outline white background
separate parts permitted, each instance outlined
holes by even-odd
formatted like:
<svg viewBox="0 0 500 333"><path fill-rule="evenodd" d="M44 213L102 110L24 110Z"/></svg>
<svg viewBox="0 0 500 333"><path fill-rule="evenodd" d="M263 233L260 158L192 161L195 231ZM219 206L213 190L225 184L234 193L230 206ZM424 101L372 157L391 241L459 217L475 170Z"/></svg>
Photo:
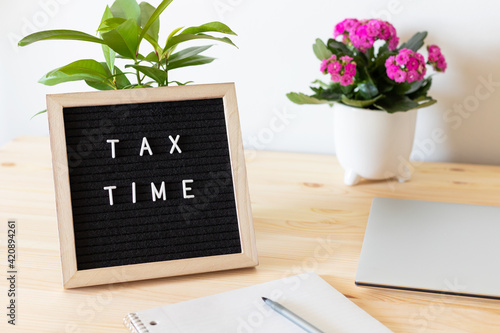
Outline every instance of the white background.
<svg viewBox="0 0 500 333"><path fill-rule="evenodd" d="M247 148L334 154L332 110L327 106L297 106L287 100L285 94L290 91L307 92L309 83L321 77L318 61L313 54L311 46L317 36L325 40L330 37L335 24L346 17L366 18L379 17L394 23L402 42L418 31L428 30L429 34L426 42L440 45L448 61L448 73L436 76L430 94L440 102L419 112L414 158L432 161L446 161L488 164L500 164L500 7L499 2L454 0L439 1L384 0L342 1L320 0L297 1L285 0L175 0L161 17L161 36L163 40L175 27L196 25L215 20L223 21L240 35L234 39L239 49L223 44L217 45L206 53L218 58L214 64L171 72L171 78L182 81L193 80L197 83L236 82L244 141ZM51 29L74 29L94 34L105 6L113 1L91 0L33 0L11 1L2 0L0 6L0 20L2 35L0 42L0 146L19 135L48 135L46 115L30 118L33 114L45 108L45 94L92 90L83 83L70 83L49 87L37 83L38 79L50 70L79 59L92 58L103 61L100 45L96 44L64 41L47 41L20 48L15 46L19 37L35 31ZM434 141L431 134L437 130L445 131L446 140L438 142ZM499 83L495 86L484 87L479 77ZM284 122L277 114L288 114ZM160 0L150 0L155 7Z"/></svg>

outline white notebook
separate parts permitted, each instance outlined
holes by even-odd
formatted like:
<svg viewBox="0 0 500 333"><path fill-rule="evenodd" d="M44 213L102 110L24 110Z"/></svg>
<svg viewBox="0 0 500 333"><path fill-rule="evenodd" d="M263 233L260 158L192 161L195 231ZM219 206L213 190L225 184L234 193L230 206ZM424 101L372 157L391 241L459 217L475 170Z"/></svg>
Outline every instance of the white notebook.
<svg viewBox="0 0 500 333"><path fill-rule="evenodd" d="M262 301L261 297L266 297L280 303L305 319L326 333L346 332L392 332L349 300L315 273L306 273L262 284L170 305L129 314L124 319L125 324L131 332L150 333L274 333L278 332L295 333L304 333L303 330L272 310Z"/></svg>

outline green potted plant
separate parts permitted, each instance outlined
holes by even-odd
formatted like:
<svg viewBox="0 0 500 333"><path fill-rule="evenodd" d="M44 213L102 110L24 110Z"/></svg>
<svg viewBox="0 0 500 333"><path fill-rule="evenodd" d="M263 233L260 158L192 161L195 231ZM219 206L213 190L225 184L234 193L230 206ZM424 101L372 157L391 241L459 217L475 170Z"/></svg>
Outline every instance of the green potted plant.
<svg viewBox="0 0 500 333"><path fill-rule="evenodd" d="M314 94L290 93L286 96L293 102L299 104L325 104L334 105L336 154L340 163L346 171L344 181L348 185L355 185L362 177L370 179L385 179L395 177L404 182L410 178L409 159L413 143L416 123L417 109L433 105L437 101L428 95L432 82L432 75L428 75L427 66L438 72L444 72L448 67L439 47L435 45L427 46L428 55L427 60L418 51L423 47L427 32L418 32L410 40L400 45L396 30L393 25L388 22L376 19L363 20L353 19L346 19L335 26L333 36L325 43L318 38L313 46L314 53L321 62L320 71L329 77L329 82L316 80L311 88Z"/></svg>
<svg viewBox="0 0 500 333"><path fill-rule="evenodd" d="M189 82L170 81L169 76L170 71L185 67L203 65L212 62L214 58L202 55L211 45L196 46L177 50L182 43L198 39L209 40L235 45L228 37L220 36L214 36L213 32L223 35L236 35L229 27L220 22L212 22L192 27L181 27L172 31L164 42L160 42L159 37L160 24L159 17L173 0L164 0L156 8L147 2L138 3L134 0L116 0L111 7L106 6L101 22L97 29L97 36L74 30L53 30L37 32L25 37L19 42L19 46L25 46L39 41L50 40L73 40L101 44L104 61L89 59L78 60L49 72L40 79L40 83L51 86L66 82L83 80L89 86L98 90L109 90L142 88L167 86L172 84L183 85ZM126 64L120 69L115 62L117 58L123 59ZM143 52L146 43L150 45L151 51L147 54Z"/></svg>

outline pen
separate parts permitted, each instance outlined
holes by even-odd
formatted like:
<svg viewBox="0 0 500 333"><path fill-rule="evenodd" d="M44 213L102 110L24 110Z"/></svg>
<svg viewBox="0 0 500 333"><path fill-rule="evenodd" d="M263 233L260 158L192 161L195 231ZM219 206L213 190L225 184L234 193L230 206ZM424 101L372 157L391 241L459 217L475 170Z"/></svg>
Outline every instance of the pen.
<svg viewBox="0 0 500 333"><path fill-rule="evenodd" d="M311 333L325 333L320 330L313 325L308 322L304 319L300 317L280 304L269 299L265 297L262 297L263 301L272 309L276 312L289 320L301 328L305 331Z"/></svg>

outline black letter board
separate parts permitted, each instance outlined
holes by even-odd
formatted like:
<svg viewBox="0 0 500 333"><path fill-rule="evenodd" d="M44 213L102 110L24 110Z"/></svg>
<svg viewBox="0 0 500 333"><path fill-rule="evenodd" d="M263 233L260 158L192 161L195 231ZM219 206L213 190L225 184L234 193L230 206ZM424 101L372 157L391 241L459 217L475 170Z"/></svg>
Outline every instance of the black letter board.
<svg viewBox="0 0 500 333"><path fill-rule="evenodd" d="M47 97L55 182L64 286L67 288L252 266L257 265L257 259L234 84L204 85L53 95Z"/></svg>

